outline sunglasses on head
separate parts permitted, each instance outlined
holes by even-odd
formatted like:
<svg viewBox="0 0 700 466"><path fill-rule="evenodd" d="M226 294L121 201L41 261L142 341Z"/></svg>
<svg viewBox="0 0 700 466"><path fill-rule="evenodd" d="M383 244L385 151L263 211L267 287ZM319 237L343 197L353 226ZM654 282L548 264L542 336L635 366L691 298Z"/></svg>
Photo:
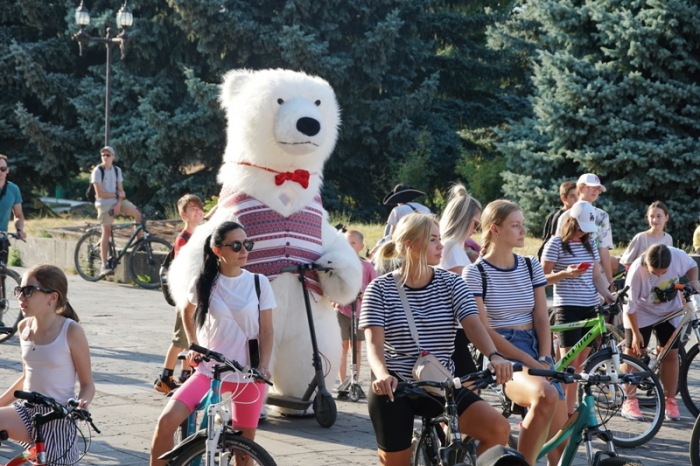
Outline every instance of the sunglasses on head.
<svg viewBox="0 0 700 466"><path fill-rule="evenodd" d="M0 167L0 172L6 172L9 168L10 167L4 166L2 167Z"/></svg>
<svg viewBox="0 0 700 466"><path fill-rule="evenodd" d="M18 298L23 295L27 298L31 297L35 290L40 291L44 293L52 293L55 291L53 290L42 287L33 285L27 285L23 286L16 286L14 289L14 296Z"/></svg>
<svg viewBox="0 0 700 466"><path fill-rule="evenodd" d="M246 240L242 242L238 241L233 241L233 242L229 244L224 244L220 246L223 247L230 247L234 252L238 252L244 247L247 251L251 251L252 250L254 246L254 242L253 242L249 240Z"/></svg>

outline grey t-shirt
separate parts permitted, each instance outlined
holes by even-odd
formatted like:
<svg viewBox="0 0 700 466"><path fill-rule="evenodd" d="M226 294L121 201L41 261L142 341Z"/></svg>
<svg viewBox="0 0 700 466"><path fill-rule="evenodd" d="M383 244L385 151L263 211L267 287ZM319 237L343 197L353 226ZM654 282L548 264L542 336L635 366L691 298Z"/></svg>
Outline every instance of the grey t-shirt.
<svg viewBox="0 0 700 466"><path fill-rule="evenodd" d="M91 183L101 183L102 191L109 194L110 196L106 198L101 198L96 196L95 206L97 207L115 205L117 201L116 195L118 182L123 182L122 171L114 165L108 169L104 168L104 178L102 178L102 173L100 169L100 165L96 166L92 172L90 180Z"/></svg>

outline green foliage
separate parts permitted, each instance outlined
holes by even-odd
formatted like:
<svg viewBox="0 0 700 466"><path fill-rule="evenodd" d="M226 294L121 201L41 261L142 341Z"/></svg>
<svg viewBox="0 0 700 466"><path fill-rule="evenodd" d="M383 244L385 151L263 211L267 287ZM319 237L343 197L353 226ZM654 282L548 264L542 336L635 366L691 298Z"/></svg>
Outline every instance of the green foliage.
<svg viewBox="0 0 700 466"><path fill-rule="evenodd" d="M520 50L539 50L533 72L534 95L531 99L534 116L501 132L498 147L506 156L508 171L504 176L506 194L521 203L529 220L538 223L558 204L556 191L560 182L590 172L598 174L608 189L598 204L610 214L615 240L627 239L646 227L643 216L647 205L655 200L665 201L671 211L669 230L676 240L689 241L700 206L697 188L700 182L700 25L700 9L697 2L678 0L637 1L633 0L574 0L566 2L551 0L528 0L523 6L523 12L499 30L501 42L523 45Z"/></svg>
<svg viewBox="0 0 700 466"><path fill-rule="evenodd" d="M8 266L13 267L22 267L22 262L19 249L18 249L14 247L10 247L8 253Z"/></svg>

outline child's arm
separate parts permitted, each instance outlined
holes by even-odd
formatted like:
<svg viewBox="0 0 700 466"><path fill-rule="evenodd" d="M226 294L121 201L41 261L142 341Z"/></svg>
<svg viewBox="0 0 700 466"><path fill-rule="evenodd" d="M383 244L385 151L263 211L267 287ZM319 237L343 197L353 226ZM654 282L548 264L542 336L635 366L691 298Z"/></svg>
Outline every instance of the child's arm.
<svg viewBox="0 0 700 466"><path fill-rule="evenodd" d="M71 322L68 329L67 335L73 361L80 384L80 389L78 397L80 408L87 408L95 396L95 386L92 375L90 353L89 347L86 336L82 327L76 323ZM55 400L64 404L67 400Z"/></svg>
<svg viewBox="0 0 700 466"><path fill-rule="evenodd" d="M3 393L0 397L0 407L5 407L11 405L16 399L14 396L14 390L23 390L24 378L25 380L24 367L23 369L23 373L21 377Z"/></svg>

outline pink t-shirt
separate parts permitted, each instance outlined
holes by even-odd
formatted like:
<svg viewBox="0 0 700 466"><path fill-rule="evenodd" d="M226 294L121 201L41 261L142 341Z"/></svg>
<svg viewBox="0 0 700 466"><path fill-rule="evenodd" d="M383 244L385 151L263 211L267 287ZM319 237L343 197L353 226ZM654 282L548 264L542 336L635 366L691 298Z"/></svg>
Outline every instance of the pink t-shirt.
<svg viewBox="0 0 700 466"><path fill-rule="evenodd" d="M361 258L361 262L363 267L362 290L363 292L370 282L375 279L378 275L373 266L371 262L370 262ZM347 317L351 317L351 304L339 307L338 311ZM361 310L362 300L358 299L356 303L356 318L359 319Z"/></svg>

